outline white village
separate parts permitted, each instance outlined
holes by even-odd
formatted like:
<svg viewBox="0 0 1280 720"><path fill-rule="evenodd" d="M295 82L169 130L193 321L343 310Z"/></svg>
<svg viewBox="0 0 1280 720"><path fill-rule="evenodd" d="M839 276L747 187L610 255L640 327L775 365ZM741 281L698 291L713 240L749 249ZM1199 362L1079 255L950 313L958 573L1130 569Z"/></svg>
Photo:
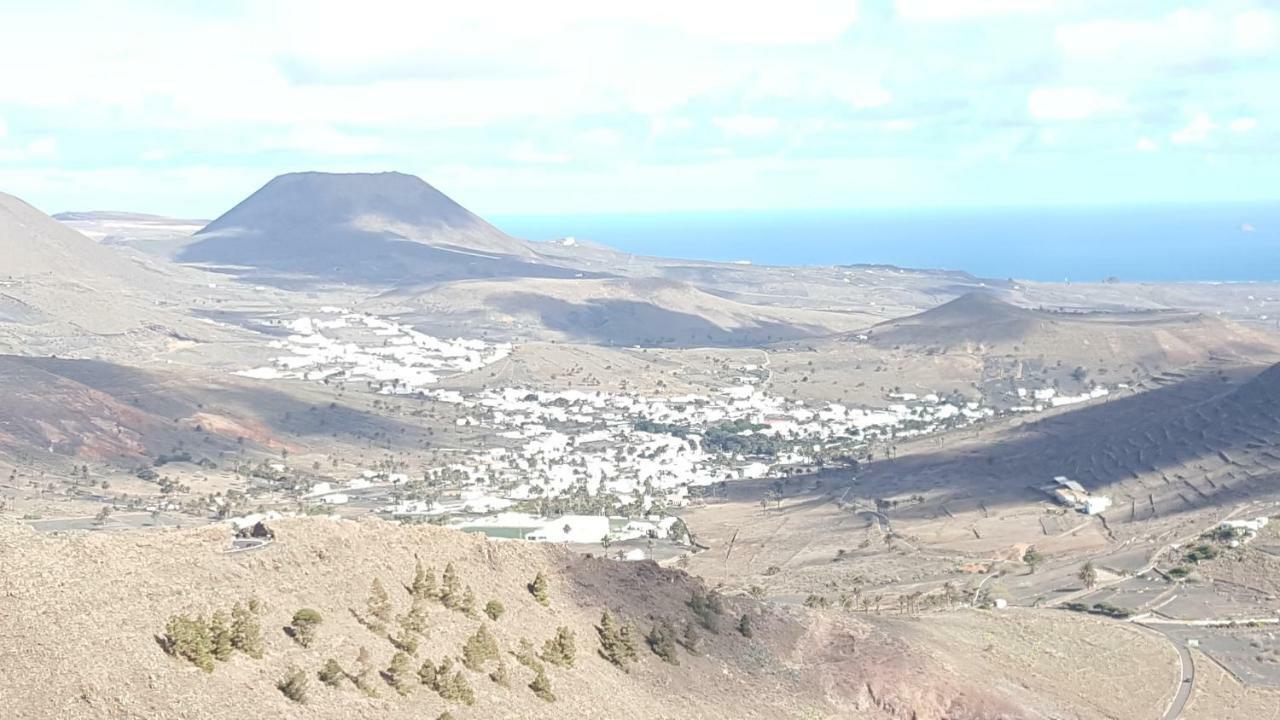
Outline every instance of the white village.
<svg viewBox="0 0 1280 720"><path fill-rule="evenodd" d="M1016 388L1000 408L954 396L892 392L882 408L853 407L838 403L813 404L772 394L763 387L768 374L748 363L735 368L737 383L707 394L655 395L577 389L550 391L521 387L491 387L468 392L435 387L441 380L491 365L511 355L513 345L461 338L441 339L394 320L337 307L323 307L319 317L304 316L277 324L290 332L269 346L282 352L269 365L236 372L241 376L269 382L307 381L362 387L373 393L453 406L457 424L492 439L488 447L455 452L448 463L411 475L407 468L366 469L349 482L315 482L300 499L311 506L375 512L405 522L434 522L498 538L588 545L622 543L618 559L644 559L652 555L654 538L689 544L688 530L670 511L699 501L727 483L742 480L774 480L778 482L822 468L841 468L854 475L860 462L893 454L895 441L971 425L1008 412L1037 412L1107 397L1110 391L1100 384L1077 396L1059 394L1055 388ZM1110 501L1098 497L1065 503L1091 515ZM626 545L628 541L649 540L644 549ZM241 525L260 519L250 516L236 520Z"/></svg>

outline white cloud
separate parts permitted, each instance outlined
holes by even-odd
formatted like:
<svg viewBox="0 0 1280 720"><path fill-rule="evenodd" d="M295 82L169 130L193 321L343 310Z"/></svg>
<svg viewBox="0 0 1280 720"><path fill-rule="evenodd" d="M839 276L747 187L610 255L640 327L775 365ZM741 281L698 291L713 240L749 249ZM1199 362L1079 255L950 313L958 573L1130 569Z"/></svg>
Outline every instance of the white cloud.
<svg viewBox="0 0 1280 720"><path fill-rule="evenodd" d="M1170 139L1174 144L1182 145L1189 144L1197 144L1205 141L1211 133L1217 126L1207 114L1199 113L1193 117L1187 126L1171 134Z"/></svg>
<svg viewBox="0 0 1280 720"><path fill-rule="evenodd" d="M1232 121L1229 125L1230 130L1237 133L1245 133L1250 132L1256 128L1258 124L1256 119L1251 117L1241 117Z"/></svg>
<svg viewBox="0 0 1280 720"><path fill-rule="evenodd" d="M1241 13L1233 19L1233 38L1237 47L1243 50L1253 52L1265 51L1280 45L1280 19L1275 12L1259 9Z"/></svg>
<svg viewBox="0 0 1280 720"><path fill-rule="evenodd" d="M170 157L170 153L166 150L158 148L153 148L145 151L140 154L139 159L149 162L154 162L166 160Z"/></svg>
<svg viewBox="0 0 1280 720"><path fill-rule="evenodd" d="M740 114L732 116L716 118L712 122L729 136L750 138L767 136L775 132L780 124L778 118L772 117L757 116L746 114Z"/></svg>
<svg viewBox="0 0 1280 720"><path fill-rule="evenodd" d="M1233 15L1201 9L1181 9L1161 17L1150 19L1103 19L1064 25L1056 29L1056 40L1067 59L1104 63L1111 69L1193 65L1225 54L1260 54L1276 46L1279 35L1275 13L1259 10Z"/></svg>
<svg viewBox="0 0 1280 720"><path fill-rule="evenodd" d="M917 21L946 21L978 18L996 15L1045 12L1058 9L1062 4L1062 0L896 0L895 5L898 16L906 20Z"/></svg>
<svg viewBox="0 0 1280 720"><path fill-rule="evenodd" d="M287 134L267 141L266 146L272 148L296 150L319 155L345 155L356 156L376 154L384 151L383 141L376 137L345 133L326 125L303 125L291 129Z"/></svg>
<svg viewBox="0 0 1280 720"><path fill-rule="evenodd" d="M530 142L525 141L517 144L507 155L508 159L519 164L540 165L561 165L569 163L573 158L567 153L549 152L540 150Z"/></svg>
<svg viewBox="0 0 1280 720"><path fill-rule="evenodd" d="M47 159L57 154L57 141L51 137L40 137L23 146L12 148L0 147L0 161L13 162Z"/></svg>
<svg viewBox="0 0 1280 720"><path fill-rule="evenodd" d="M1141 152L1152 152L1156 151L1160 148L1157 143L1149 137L1143 136L1138 139L1135 148Z"/></svg>
<svg viewBox="0 0 1280 720"><path fill-rule="evenodd" d="M1121 109L1124 105L1123 99L1113 96L1105 95L1090 87L1053 87L1035 89L1028 96L1027 105L1028 111L1033 118L1040 120L1080 120L1102 113Z"/></svg>
<svg viewBox="0 0 1280 720"><path fill-rule="evenodd" d="M0 139L5 138L8 134L8 127L4 119L5 118L0 118Z"/></svg>
<svg viewBox="0 0 1280 720"><path fill-rule="evenodd" d="M891 132L907 132L916 129L919 125L919 121L912 119L900 119L888 120L882 124L882 128L886 131Z"/></svg>

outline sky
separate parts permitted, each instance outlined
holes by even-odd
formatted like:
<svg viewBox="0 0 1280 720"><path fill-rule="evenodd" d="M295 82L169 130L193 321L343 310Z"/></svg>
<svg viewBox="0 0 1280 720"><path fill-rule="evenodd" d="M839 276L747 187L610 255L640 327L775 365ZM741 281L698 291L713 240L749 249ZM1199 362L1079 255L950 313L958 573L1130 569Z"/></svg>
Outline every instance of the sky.
<svg viewBox="0 0 1280 720"><path fill-rule="evenodd" d="M635 3L580 0L433 2L278 0L206 2L5 0L0 25L0 188L48 212L110 208L198 218L215 217L279 173L304 170L357 171L397 170L418 175L480 214L833 209L1280 201L1280 0L1104 0L649 0Z"/></svg>

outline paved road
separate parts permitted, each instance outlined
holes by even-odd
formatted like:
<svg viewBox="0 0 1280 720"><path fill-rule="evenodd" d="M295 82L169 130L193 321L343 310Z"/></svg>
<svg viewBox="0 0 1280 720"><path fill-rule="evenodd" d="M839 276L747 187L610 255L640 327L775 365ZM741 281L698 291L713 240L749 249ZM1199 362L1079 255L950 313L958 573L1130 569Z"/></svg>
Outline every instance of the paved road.
<svg viewBox="0 0 1280 720"><path fill-rule="evenodd" d="M1160 635L1172 643L1179 654L1181 664L1180 683L1177 691L1161 720L1178 720L1182 713L1189 699L1194 686L1195 675L1193 659L1185 642L1176 637L1169 635L1157 628L1135 623L1138 626Z"/></svg>

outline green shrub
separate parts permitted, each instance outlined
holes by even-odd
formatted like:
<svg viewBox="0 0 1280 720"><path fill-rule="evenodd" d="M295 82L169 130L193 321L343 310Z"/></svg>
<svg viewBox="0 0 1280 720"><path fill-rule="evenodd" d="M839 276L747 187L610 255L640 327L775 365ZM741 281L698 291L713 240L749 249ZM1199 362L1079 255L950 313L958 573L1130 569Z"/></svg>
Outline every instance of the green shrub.
<svg viewBox="0 0 1280 720"><path fill-rule="evenodd" d="M489 674L490 679L495 683L502 687L506 688L510 688L510 674L508 666L503 658L499 655L497 668Z"/></svg>
<svg viewBox="0 0 1280 720"><path fill-rule="evenodd" d="M398 651L413 655L417 654L419 647L419 641L418 636L406 630L402 629L399 633L393 636L388 634L388 640Z"/></svg>
<svg viewBox="0 0 1280 720"><path fill-rule="evenodd" d="M187 660L205 672L212 672L214 661L213 644L209 627L202 618L192 618L185 615L171 616L165 627L164 649L171 655Z"/></svg>
<svg viewBox="0 0 1280 720"><path fill-rule="evenodd" d="M430 567L424 569L419 559L416 564L414 579L410 587L410 593L417 600L429 600L438 598L438 592L434 568Z"/></svg>
<svg viewBox="0 0 1280 720"><path fill-rule="evenodd" d="M693 612L702 626L713 633L719 633L720 617L725 611L720 594L713 592L709 594L700 589L695 589L687 604Z"/></svg>
<svg viewBox="0 0 1280 720"><path fill-rule="evenodd" d="M489 601L484 608L484 613L493 621L498 621L505 612L505 606L499 601L495 599Z"/></svg>
<svg viewBox="0 0 1280 720"><path fill-rule="evenodd" d="M388 667L383 673L385 681L395 689L397 693L403 696L407 695L411 692L413 685L411 678L410 657L406 652L398 651L393 656Z"/></svg>
<svg viewBox="0 0 1280 720"><path fill-rule="evenodd" d="M212 654L216 660L225 661L229 659L233 652L232 633L229 618L223 610L217 610L212 615L209 625L212 647Z"/></svg>
<svg viewBox="0 0 1280 720"><path fill-rule="evenodd" d="M693 623L685 623L684 632L678 641L690 654L698 654L700 647L701 637Z"/></svg>
<svg viewBox="0 0 1280 720"><path fill-rule="evenodd" d="M256 659L261 659L263 655L263 642L261 628L256 613L252 609L254 601L250 601L251 605L247 607L239 604L235 605L232 610L231 643L234 648Z"/></svg>
<svg viewBox="0 0 1280 720"><path fill-rule="evenodd" d="M318 679L327 686L338 688L347 676L347 673L335 659L329 658L317 673Z"/></svg>
<svg viewBox="0 0 1280 720"><path fill-rule="evenodd" d="M740 618L737 627L740 634L744 637L749 638L753 637L753 627L751 619L749 615L743 614Z"/></svg>
<svg viewBox="0 0 1280 720"><path fill-rule="evenodd" d="M482 671L485 663L499 658L499 649L496 641L485 625L481 625L477 631L465 642L463 650L463 663L467 668L477 672Z"/></svg>
<svg viewBox="0 0 1280 720"><path fill-rule="evenodd" d="M404 615L399 616L397 620L402 631L425 635L429 629L428 612L425 600L415 597L408 612Z"/></svg>
<svg viewBox="0 0 1280 720"><path fill-rule="evenodd" d="M628 624L618 625L608 610L604 610L597 631L600 642L600 655L616 666L625 670L627 664L636 660L638 655L635 640L635 632L634 627Z"/></svg>
<svg viewBox="0 0 1280 720"><path fill-rule="evenodd" d="M302 703L306 701L308 686L308 680L306 674L301 670L295 667L291 667L283 678L277 683L277 687L286 697L295 702Z"/></svg>
<svg viewBox="0 0 1280 720"><path fill-rule="evenodd" d="M425 659L421 665L418 671L419 682L435 691L438 679L438 674L436 666L430 659Z"/></svg>
<svg viewBox="0 0 1280 720"><path fill-rule="evenodd" d="M455 568L452 562L449 562L445 568L442 581L442 587L440 595L440 599L445 606L451 609L456 609L463 600L461 585Z"/></svg>
<svg viewBox="0 0 1280 720"><path fill-rule="evenodd" d="M295 612L291 620L290 633L295 641L304 647L309 647L314 640L319 626L323 620L321 614L312 608L301 608Z"/></svg>
<svg viewBox="0 0 1280 720"><path fill-rule="evenodd" d="M384 631L386 626L392 619L392 609L388 595L380 579L374 578L371 584L369 596L366 602L366 606L370 627L380 633Z"/></svg>
<svg viewBox="0 0 1280 720"><path fill-rule="evenodd" d="M548 582L542 573L538 572L532 582L528 585L528 589L537 602L545 606L549 606Z"/></svg>
<svg viewBox="0 0 1280 720"><path fill-rule="evenodd" d="M536 696L548 702L554 702L556 699L551 687L550 681L544 671L539 671L529 686Z"/></svg>
<svg viewBox="0 0 1280 720"><path fill-rule="evenodd" d="M676 647L676 632L669 622L664 620L655 623L646 637L647 643L652 651L668 664L679 665Z"/></svg>
<svg viewBox="0 0 1280 720"><path fill-rule="evenodd" d="M519 650L512 653L518 662L536 672L543 671L544 667L543 663L539 660L534 649L533 643L526 638L521 638L519 642Z"/></svg>
<svg viewBox="0 0 1280 720"><path fill-rule="evenodd" d="M556 666L570 668L574 666L576 654L575 637L573 631L564 626L560 626L555 636L544 643L542 655L543 660Z"/></svg>

